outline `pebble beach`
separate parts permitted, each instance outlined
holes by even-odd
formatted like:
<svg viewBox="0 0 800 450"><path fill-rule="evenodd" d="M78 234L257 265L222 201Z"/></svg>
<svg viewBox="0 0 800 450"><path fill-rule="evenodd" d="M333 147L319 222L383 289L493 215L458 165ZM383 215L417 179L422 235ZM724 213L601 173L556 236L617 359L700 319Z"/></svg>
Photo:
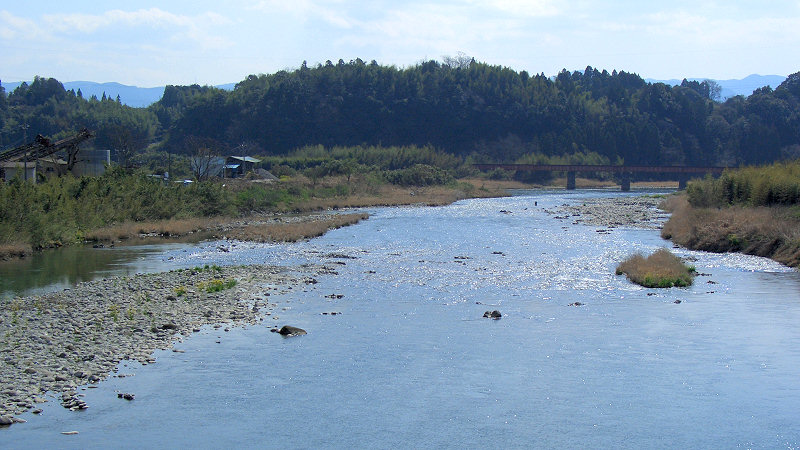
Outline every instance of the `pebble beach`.
<svg viewBox="0 0 800 450"><path fill-rule="evenodd" d="M665 199L658 196L639 196L633 197L600 198L585 200L580 203L562 205L552 211L546 211L558 219L569 219L577 223L608 228L623 227L631 227L651 229L660 229L669 215L658 207Z"/></svg>
<svg viewBox="0 0 800 450"><path fill-rule="evenodd" d="M153 352L159 349L169 349L175 343L206 326L218 328L255 324L269 318L278 319L274 312L278 305L270 301L270 295L288 292L316 282L314 276L332 272L323 266L304 266L292 268L253 265L236 267L207 267L105 279L82 283L60 292L9 300L0 311L0 420L0 425L9 425L23 420L15 417L28 410L39 411L38 405L56 397L64 407L74 410L88 408L77 393L77 387L97 383L115 374L119 361L136 360L144 364L154 363Z"/></svg>

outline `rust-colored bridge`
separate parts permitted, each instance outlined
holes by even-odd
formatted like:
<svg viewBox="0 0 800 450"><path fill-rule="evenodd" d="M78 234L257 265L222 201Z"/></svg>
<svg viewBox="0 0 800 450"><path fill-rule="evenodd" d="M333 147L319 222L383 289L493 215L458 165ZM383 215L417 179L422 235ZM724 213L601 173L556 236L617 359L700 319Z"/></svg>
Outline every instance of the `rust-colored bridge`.
<svg viewBox="0 0 800 450"><path fill-rule="evenodd" d="M631 174L639 173L678 174L679 188L685 188L687 182L692 175L721 174L727 167L703 167L681 166L626 166L604 165L559 165L537 164L474 164L475 169L484 170L502 169L512 171L567 172L567 190L573 190L576 186L575 182L576 172L597 172L620 173L620 184L623 191L630 191Z"/></svg>

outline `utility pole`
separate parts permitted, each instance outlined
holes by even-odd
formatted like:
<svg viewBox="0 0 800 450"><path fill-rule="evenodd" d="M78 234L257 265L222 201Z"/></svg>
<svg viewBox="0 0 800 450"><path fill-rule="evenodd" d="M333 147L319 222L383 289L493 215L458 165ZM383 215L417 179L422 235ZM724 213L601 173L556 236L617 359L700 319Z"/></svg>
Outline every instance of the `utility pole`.
<svg viewBox="0 0 800 450"><path fill-rule="evenodd" d="M30 126L26 123L21 126L21 127L23 131L23 145L27 145L27 130ZM23 159L24 165L24 180L26 181L28 180L27 165L28 153L27 150Z"/></svg>

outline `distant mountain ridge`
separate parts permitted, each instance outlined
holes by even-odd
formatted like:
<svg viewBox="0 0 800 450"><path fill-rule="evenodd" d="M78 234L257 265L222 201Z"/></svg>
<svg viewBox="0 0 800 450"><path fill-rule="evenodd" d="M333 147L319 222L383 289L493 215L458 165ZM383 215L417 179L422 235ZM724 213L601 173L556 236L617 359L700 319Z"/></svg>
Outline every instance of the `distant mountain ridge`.
<svg viewBox="0 0 800 450"><path fill-rule="evenodd" d="M133 107L146 107L160 100L163 95L165 87L144 88L126 85L114 82L101 83L85 81L63 82L65 90L76 90L80 89L83 96L89 99L93 94L99 99L103 94L115 100L118 95L123 104ZM749 96L755 90L765 86L769 86L774 89L782 83L786 78L785 76L752 74L742 79L714 80L721 86L721 101L737 95ZM645 79L649 83L661 82L673 86L680 85L683 80L673 79L667 80ZM7 93L17 88L22 82L2 83ZM232 90L236 86L235 82L214 86L221 89ZM691 81L702 81L709 78L686 78Z"/></svg>
<svg viewBox="0 0 800 450"><path fill-rule="evenodd" d="M106 97L114 99L119 95L121 103L133 107L146 107L156 102L162 98L165 87L163 86L159 87L145 88L120 84L115 82L100 83L87 81L62 82L66 90L80 90L83 97L88 99L93 95L100 99L105 92ZM11 83L1 83L8 94L18 87L23 82L15 82ZM215 86L221 89L230 90L234 89L236 82Z"/></svg>
<svg viewBox="0 0 800 450"><path fill-rule="evenodd" d="M769 86L774 89L782 83L786 78L785 76L752 74L742 79L718 80L714 80L721 86L721 101L738 95L749 96L755 90L765 86ZM646 79L645 81L652 83L659 82L673 86L680 85L682 81L676 79L664 80ZM710 78L686 78L690 81L703 81Z"/></svg>

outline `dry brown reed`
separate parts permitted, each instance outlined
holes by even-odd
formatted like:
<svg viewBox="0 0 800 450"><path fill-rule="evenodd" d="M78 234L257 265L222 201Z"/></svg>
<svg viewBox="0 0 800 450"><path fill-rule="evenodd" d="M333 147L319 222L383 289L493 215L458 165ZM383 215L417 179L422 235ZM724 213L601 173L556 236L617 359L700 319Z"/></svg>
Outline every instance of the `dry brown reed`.
<svg viewBox="0 0 800 450"><path fill-rule="evenodd" d="M684 287L691 285L693 281L694 268L688 267L676 256L663 247L646 258L641 254L635 254L619 264L616 270L617 275L625 274L629 280L644 287L653 288Z"/></svg>
<svg viewBox="0 0 800 450"><path fill-rule="evenodd" d="M3 260L23 257L29 255L32 251L31 246L26 244L0 244L0 260Z"/></svg>
<svg viewBox="0 0 800 450"><path fill-rule="evenodd" d="M687 248L713 252L737 252L770 258L792 267L800 267L800 219L796 207L747 207L735 206L724 208L694 208L684 196L671 199L664 206L673 214L660 232L665 239L670 239L677 244Z"/></svg>
<svg viewBox="0 0 800 450"><path fill-rule="evenodd" d="M470 189L469 194L465 190L442 186L426 187L402 187L391 185L384 185L373 189L353 193L347 196L327 198L312 198L298 202L293 205L293 211L302 212L336 209L408 205L420 204L430 206L442 206L467 198L496 197L508 195L498 190L478 189Z"/></svg>
<svg viewBox="0 0 800 450"><path fill-rule="evenodd" d="M127 222L97 229L85 234L84 240L94 242L109 242L146 236L162 237L175 236L182 236L218 226L233 219L215 217L211 218L171 219L162 221L146 222Z"/></svg>
<svg viewBox="0 0 800 450"><path fill-rule="evenodd" d="M324 235L327 231L355 224L369 217L367 213L353 213L351 214L338 214L334 215L309 217L310 220L303 220L286 223L278 223L247 225L243 227L225 231L225 238L256 242L296 242Z"/></svg>

